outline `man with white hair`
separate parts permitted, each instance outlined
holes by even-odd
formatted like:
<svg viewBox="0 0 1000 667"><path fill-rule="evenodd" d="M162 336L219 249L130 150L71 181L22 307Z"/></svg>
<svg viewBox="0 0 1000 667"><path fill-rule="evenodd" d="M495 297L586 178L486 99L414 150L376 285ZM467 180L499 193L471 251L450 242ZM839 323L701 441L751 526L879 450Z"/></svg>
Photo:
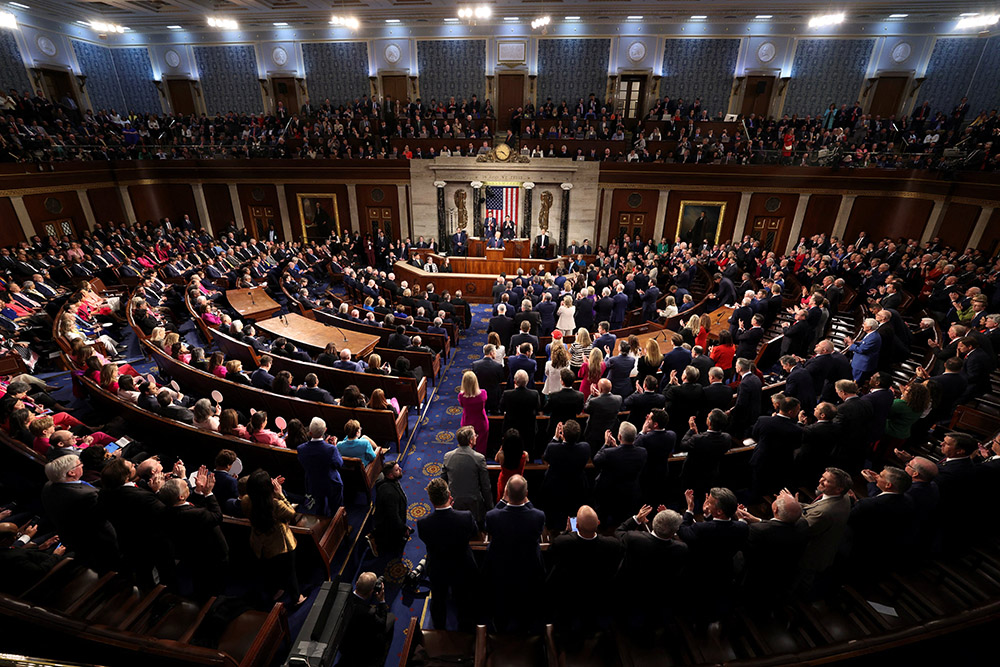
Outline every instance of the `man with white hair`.
<svg viewBox="0 0 1000 667"><path fill-rule="evenodd" d="M343 459L336 445L337 438L332 436L329 442L326 438L326 424L324 420L315 416L309 424L310 440L297 447L298 459L305 472L305 482L308 510L313 513L333 516L343 503L343 482L339 471L343 466Z"/></svg>
<svg viewBox="0 0 1000 667"><path fill-rule="evenodd" d="M364 361L360 359L356 362L352 360L352 351L348 348L342 348L339 353L339 359L332 364L334 368L358 372L364 372L368 366Z"/></svg>
<svg viewBox="0 0 1000 667"><path fill-rule="evenodd" d="M623 421L618 429L618 441L609 430L605 431L604 446L593 456L593 463L598 472L594 490L601 515L616 523L624 519L632 508L639 504L640 496L640 475L647 461L648 453L646 449L634 446L638 430L631 422Z"/></svg>
<svg viewBox="0 0 1000 667"><path fill-rule="evenodd" d="M525 447L532 459L536 458L535 445L535 427L536 417L541 406L540 395L538 391L527 387L529 380L529 374L524 370L518 370L513 376L514 388L503 392L500 402L500 411L504 414L503 433L506 434L511 429L516 429L521 437Z"/></svg>
<svg viewBox="0 0 1000 667"><path fill-rule="evenodd" d="M870 376L877 369L881 345L881 337L877 334L878 322L873 318L866 318L862 325L863 333L856 341L850 337L844 337L845 346L844 352L854 352L851 362L854 382L860 382Z"/></svg>
<svg viewBox="0 0 1000 667"><path fill-rule="evenodd" d="M76 454L59 457L45 465L44 471L48 481L42 489L42 503L47 517L53 522L61 540L80 562L91 568L101 572L117 569L119 554L115 530L98 507L98 490L88 483L81 481L84 466Z"/></svg>
<svg viewBox="0 0 1000 667"><path fill-rule="evenodd" d="M793 495L781 494L771 503L772 519L765 520L751 514L741 505L737 511L737 517L749 524L747 546L744 552L746 561L743 585L748 600L764 600L775 594L787 595L794 585L799 564L805 546L807 525L802 516L801 504Z"/></svg>

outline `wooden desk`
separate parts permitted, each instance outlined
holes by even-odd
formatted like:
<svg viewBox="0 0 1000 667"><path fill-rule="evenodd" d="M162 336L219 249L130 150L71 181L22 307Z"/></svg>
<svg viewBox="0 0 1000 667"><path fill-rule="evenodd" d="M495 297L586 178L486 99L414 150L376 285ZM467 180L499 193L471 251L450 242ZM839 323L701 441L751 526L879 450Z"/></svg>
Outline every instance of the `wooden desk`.
<svg viewBox="0 0 1000 667"><path fill-rule="evenodd" d="M232 289L226 291L226 297L232 308L245 318L264 319L271 317L280 310L280 305L269 296L263 287L256 287L249 289Z"/></svg>
<svg viewBox="0 0 1000 667"><path fill-rule="evenodd" d="M256 323L257 328L273 337L284 337L301 347L314 352L321 351L331 342L335 343L338 349L349 348L355 358L365 358L370 354L380 339L379 337L342 328L338 329L294 313L286 315L287 325L276 317Z"/></svg>
<svg viewBox="0 0 1000 667"><path fill-rule="evenodd" d="M398 281L407 281L410 287L417 284L424 287L429 283L433 283L438 294L446 290L454 294L457 290L461 290L466 301L476 303L492 303L492 288L501 271L510 276L516 275L517 268L523 268L526 275L531 268L538 269L540 265L547 271L554 271L559 260L512 260L508 259L491 262L482 258L470 258L450 257L453 273L430 273L401 261L396 263L393 269ZM434 255L435 262L440 266L445 258ZM458 272L459 266L466 271Z"/></svg>
<svg viewBox="0 0 1000 667"><path fill-rule="evenodd" d="M709 329L709 340L717 340L719 332L729 328L728 320L734 309L727 306L721 306L707 315L712 319L712 324ZM665 355L669 350L666 341L667 337L672 336L673 332L665 329L654 331L644 334L638 334L637 337L643 349L650 338L656 338L660 344L661 350Z"/></svg>
<svg viewBox="0 0 1000 667"><path fill-rule="evenodd" d="M530 257L530 239L513 239L505 241L505 247L499 252L502 252L502 258L511 259L526 259ZM468 243L468 253L470 257L487 257L496 250L486 248L487 239L475 237L470 237Z"/></svg>

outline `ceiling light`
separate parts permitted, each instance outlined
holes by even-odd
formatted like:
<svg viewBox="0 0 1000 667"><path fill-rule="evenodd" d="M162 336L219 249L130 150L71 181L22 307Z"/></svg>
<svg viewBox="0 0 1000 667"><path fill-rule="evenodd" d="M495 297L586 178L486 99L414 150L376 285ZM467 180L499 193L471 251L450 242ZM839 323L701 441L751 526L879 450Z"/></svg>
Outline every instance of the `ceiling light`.
<svg viewBox="0 0 1000 667"><path fill-rule="evenodd" d="M127 29L121 25L105 23L98 21L90 21L89 26L93 29L102 33L122 33Z"/></svg>
<svg viewBox="0 0 1000 667"><path fill-rule="evenodd" d="M531 23L532 29L537 29L549 25L551 19L549 16L545 16L534 19Z"/></svg>
<svg viewBox="0 0 1000 667"><path fill-rule="evenodd" d="M446 22L456 22L460 20L457 18L444 18L446 19L442 19Z"/></svg>
<svg viewBox="0 0 1000 667"><path fill-rule="evenodd" d="M893 14L889 15L890 20L891 19L900 19L908 17L908 14L904 13L901 13L897 14Z"/></svg>
<svg viewBox="0 0 1000 667"><path fill-rule="evenodd" d="M506 21L510 22L519 21L519 17L504 17L503 20Z"/></svg>
<svg viewBox="0 0 1000 667"><path fill-rule="evenodd" d="M387 19L384 21L388 24L396 24L400 23L400 19Z"/></svg>
<svg viewBox="0 0 1000 667"><path fill-rule="evenodd" d="M235 20L211 17L208 17L208 25L211 27L230 30L234 30L238 29L238 24Z"/></svg>
<svg viewBox="0 0 1000 667"><path fill-rule="evenodd" d="M773 18L773 15L766 14L762 14L760 15L756 15L755 18L757 20L767 20Z"/></svg>
<svg viewBox="0 0 1000 667"><path fill-rule="evenodd" d="M564 19L567 20L573 21L578 20L582 17L579 16L565 16Z"/></svg>
<svg viewBox="0 0 1000 667"><path fill-rule="evenodd" d="M965 17L978 16L979 12L966 12L960 14L960 17Z"/></svg>
<svg viewBox="0 0 1000 667"><path fill-rule="evenodd" d="M16 18L13 14L6 12L0 12L0 28L13 29L17 27L17 22Z"/></svg>
<svg viewBox="0 0 1000 667"><path fill-rule="evenodd" d="M273 26L278 27L287 27L289 24L286 22L273 22Z"/></svg>
<svg viewBox="0 0 1000 667"><path fill-rule="evenodd" d="M703 20L707 19L707 15L692 15L690 18L693 20Z"/></svg>
<svg viewBox="0 0 1000 667"><path fill-rule="evenodd" d="M9 2L8 4L11 6L26 10L31 8L30 7L24 4L17 2Z"/></svg>
<svg viewBox="0 0 1000 667"><path fill-rule="evenodd" d="M823 27L840 24L845 20L845 14L841 13L836 14L831 14L814 17L809 20L809 27L812 28Z"/></svg>
<svg viewBox="0 0 1000 667"><path fill-rule="evenodd" d="M628 20L642 20L644 16L640 15L630 15L625 18Z"/></svg>
<svg viewBox="0 0 1000 667"><path fill-rule="evenodd" d="M489 6L481 5L475 8L475 17L482 19L489 18L492 14L492 10Z"/></svg>
<svg viewBox="0 0 1000 667"><path fill-rule="evenodd" d="M330 23L332 25L345 27L354 30L358 30L360 25L359 20L353 17L344 17L335 15L331 18Z"/></svg>
<svg viewBox="0 0 1000 667"><path fill-rule="evenodd" d="M183 29L183 27L179 25L168 25L167 28L171 30L179 30Z"/></svg>
<svg viewBox="0 0 1000 667"><path fill-rule="evenodd" d="M979 15L967 17L959 20L956 26L956 29L962 29L983 27L995 25L1000 21L1000 15L996 14L989 15Z"/></svg>

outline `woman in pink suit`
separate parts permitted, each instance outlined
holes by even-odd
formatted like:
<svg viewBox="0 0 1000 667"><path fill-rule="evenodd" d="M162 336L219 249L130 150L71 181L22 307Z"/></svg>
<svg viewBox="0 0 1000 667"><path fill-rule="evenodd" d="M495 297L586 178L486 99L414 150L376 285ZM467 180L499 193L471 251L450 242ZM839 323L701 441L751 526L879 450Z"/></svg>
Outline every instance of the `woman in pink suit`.
<svg viewBox="0 0 1000 667"><path fill-rule="evenodd" d="M487 392L480 389L476 375L471 371L466 371L463 376L459 393L459 402L463 410L461 426L472 426L476 433L476 440L475 449L485 455L488 447L489 423L485 408L487 397Z"/></svg>

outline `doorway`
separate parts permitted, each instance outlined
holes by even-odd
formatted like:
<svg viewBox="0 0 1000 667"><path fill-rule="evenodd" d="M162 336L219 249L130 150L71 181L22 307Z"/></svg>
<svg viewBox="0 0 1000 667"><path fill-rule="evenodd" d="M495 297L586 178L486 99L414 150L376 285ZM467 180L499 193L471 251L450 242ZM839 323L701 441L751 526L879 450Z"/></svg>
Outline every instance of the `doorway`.
<svg viewBox="0 0 1000 667"><path fill-rule="evenodd" d="M381 75L383 98L390 98L394 101L398 101L401 105L405 105L408 99L408 84L406 75Z"/></svg>
<svg viewBox="0 0 1000 667"><path fill-rule="evenodd" d="M181 79L167 79L167 89L170 106L174 114L186 115L195 115L197 114L193 91L191 80Z"/></svg>
<svg viewBox="0 0 1000 667"><path fill-rule="evenodd" d="M398 234L394 232L392 217L392 209L387 207L369 206L367 210L368 229L365 231L371 233L373 238L377 237L379 230L384 231L387 237L392 240L398 240Z"/></svg>
<svg viewBox="0 0 1000 667"><path fill-rule="evenodd" d="M617 221L610 231L611 234L607 240L609 244L612 239L620 242L627 233L632 239L638 237L645 240L652 237L652 229L647 229L646 224L652 218L645 213L637 213L619 212L616 217Z"/></svg>
<svg viewBox="0 0 1000 667"><path fill-rule="evenodd" d="M523 73L505 73L497 75L498 92L496 109L498 129L503 132L510 128L510 120L513 113L518 107L522 107L524 103L524 85L525 77Z"/></svg>
<svg viewBox="0 0 1000 667"><path fill-rule="evenodd" d="M289 77L282 77L280 78L273 78L271 81L275 109L277 109L278 103L282 103L285 109L290 115L299 113L299 102L296 79Z"/></svg>
<svg viewBox="0 0 1000 667"><path fill-rule="evenodd" d="M774 88L775 76L748 75L746 79L745 86L745 92L741 109L741 115L748 118L751 113L758 117L766 117L769 111Z"/></svg>
<svg viewBox="0 0 1000 667"><path fill-rule="evenodd" d="M902 104L909 81L909 75L898 76L882 75L877 78L868 114L885 119L898 113Z"/></svg>
<svg viewBox="0 0 1000 667"><path fill-rule="evenodd" d="M281 227L277 222L277 218L274 208L269 206L248 206L249 218L249 232L254 239L259 239L266 238L267 231L271 225L273 225L280 239L282 233Z"/></svg>
<svg viewBox="0 0 1000 667"><path fill-rule="evenodd" d="M61 219L51 220L34 223L35 232L44 239L48 237L54 237L57 239L64 235L74 238L81 238L76 228L75 220L71 218L63 218Z"/></svg>
<svg viewBox="0 0 1000 667"><path fill-rule="evenodd" d="M751 236L760 242L765 251L771 251L776 249L781 231L785 218L773 216L756 216L753 222L751 230Z"/></svg>
<svg viewBox="0 0 1000 667"><path fill-rule="evenodd" d="M67 95L77 104L77 108L82 108L81 106L69 72L46 69L41 69L42 87L43 91L51 102L57 103Z"/></svg>
<svg viewBox="0 0 1000 667"><path fill-rule="evenodd" d="M642 107L645 96L646 75L622 75L618 87L618 107L626 128L633 128L643 115Z"/></svg>

